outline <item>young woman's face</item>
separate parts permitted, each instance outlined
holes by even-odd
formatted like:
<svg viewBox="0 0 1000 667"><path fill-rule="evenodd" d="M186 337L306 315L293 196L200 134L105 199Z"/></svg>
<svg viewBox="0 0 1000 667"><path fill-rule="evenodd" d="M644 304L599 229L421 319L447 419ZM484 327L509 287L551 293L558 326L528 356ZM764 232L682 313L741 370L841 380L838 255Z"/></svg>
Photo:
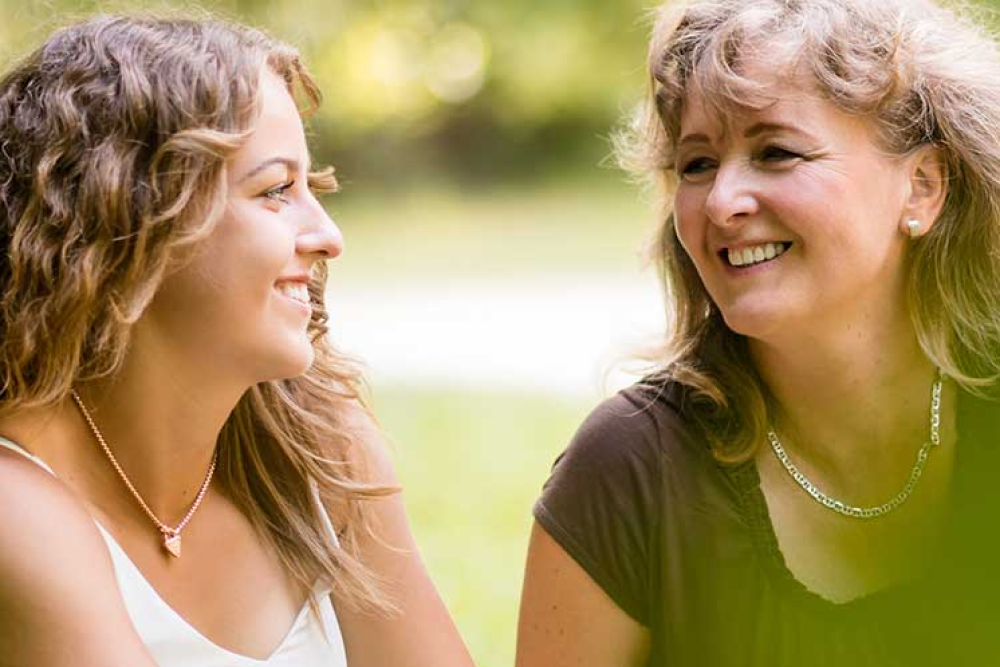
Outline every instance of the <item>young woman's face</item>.
<svg viewBox="0 0 1000 667"><path fill-rule="evenodd" d="M693 262L707 290L733 331L762 340L787 334L808 334L810 327L846 327L880 309L899 310L904 302L903 259L905 240L899 229L909 186L903 162L879 151L871 123L848 115L813 93L810 81L790 79L772 85L776 102L762 111L721 118L709 108L695 89L689 92L683 108L676 166L680 181L675 197L675 228L679 240Z"/></svg>
<svg viewBox="0 0 1000 667"><path fill-rule="evenodd" d="M306 287L315 263L338 256L342 250L342 235L308 187L309 156L301 119L295 104L282 80L268 70L262 77L262 111L250 137L228 161L228 202L225 214L197 250L192 261L166 279L144 316L146 338L152 337L161 350L177 353L213 373L238 373L242 381L251 383L300 375L310 366L314 352L307 331L311 313Z"/></svg>

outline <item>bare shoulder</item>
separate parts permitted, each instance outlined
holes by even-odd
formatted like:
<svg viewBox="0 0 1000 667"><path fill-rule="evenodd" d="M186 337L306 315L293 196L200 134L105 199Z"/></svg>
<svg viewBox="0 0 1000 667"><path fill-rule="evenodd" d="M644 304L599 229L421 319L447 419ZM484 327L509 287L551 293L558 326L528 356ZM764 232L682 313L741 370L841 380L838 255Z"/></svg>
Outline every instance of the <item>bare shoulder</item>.
<svg viewBox="0 0 1000 667"><path fill-rule="evenodd" d="M93 546L103 547L97 529L81 504L61 482L33 462L18 454L0 449L0 566L5 581L21 580L26 572L15 566L23 566L28 572L43 567L49 560L60 558L59 546L72 544L75 557L86 559Z"/></svg>
<svg viewBox="0 0 1000 667"><path fill-rule="evenodd" d="M354 435L354 447L347 452L348 459L363 471L364 481L374 484L392 486L398 485L398 480L389 450L388 441L372 414L367 408L357 401L345 401L341 413L342 422Z"/></svg>
<svg viewBox="0 0 1000 667"><path fill-rule="evenodd" d="M362 471L362 481L391 490L388 494L367 501L372 521L371 530L359 540L361 558L381 579L396 609L394 614L373 614L338 604L337 615L344 635L349 664L356 667L379 667L385 665L412 667L433 664L439 667L472 667L472 660L439 595L420 556L408 519L402 492L390 492L400 486L392 462L386 437L366 408L356 403L345 406L342 417L346 426L351 429L356 443L348 459Z"/></svg>
<svg viewBox="0 0 1000 667"><path fill-rule="evenodd" d="M32 664L42 667L82 666L123 663L151 667L153 663L131 625L118 590L109 553L93 520L68 488L36 464L15 453L0 449L0 617L5 618L0 630L0 666Z"/></svg>

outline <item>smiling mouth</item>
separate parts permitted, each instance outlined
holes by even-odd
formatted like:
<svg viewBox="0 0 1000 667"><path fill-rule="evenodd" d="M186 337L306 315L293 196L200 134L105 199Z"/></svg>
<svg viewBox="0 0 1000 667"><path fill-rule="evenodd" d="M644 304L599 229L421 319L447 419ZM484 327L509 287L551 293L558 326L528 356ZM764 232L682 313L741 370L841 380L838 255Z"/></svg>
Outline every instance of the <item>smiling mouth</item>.
<svg viewBox="0 0 1000 667"><path fill-rule="evenodd" d="M306 305L311 305L307 285L295 282L283 282L274 287L282 296Z"/></svg>
<svg viewBox="0 0 1000 667"><path fill-rule="evenodd" d="M792 242L773 242L753 246L749 246L738 249L722 249L718 254L730 267L739 268L747 268L769 262L779 257L791 247Z"/></svg>

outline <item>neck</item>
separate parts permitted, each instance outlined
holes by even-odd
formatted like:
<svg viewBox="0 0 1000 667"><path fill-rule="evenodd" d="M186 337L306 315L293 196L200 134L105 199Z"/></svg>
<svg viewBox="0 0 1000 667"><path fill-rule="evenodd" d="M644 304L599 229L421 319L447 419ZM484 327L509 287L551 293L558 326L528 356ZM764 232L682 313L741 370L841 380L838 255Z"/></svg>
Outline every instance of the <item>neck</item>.
<svg viewBox="0 0 1000 667"><path fill-rule="evenodd" d="M832 479L850 480L861 470L898 470L902 460L911 461L921 443L928 438L930 394L936 371L921 349L906 319L897 326L828 330L824 336L811 335L782 345L752 340L750 347L755 364L777 403L775 426L787 447Z"/></svg>
<svg viewBox="0 0 1000 667"><path fill-rule="evenodd" d="M148 506L165 524L174 525L187 511L202 485L213 458L219 433L247 386L234 381L228 382L218 376L207 376L162 350L160 354L151 352L156 345L144 340L143 353L128 356L122 370L111 379L89 382L76 388L117 462ZM107 459L82 417L78 415L76 447L83 437L88 458ZM97 460L88 469L105 469L116 477L110 460ZM121 495L130 495L120 480L115 483ZM107 484L107 471L101 481Z"/></svg>

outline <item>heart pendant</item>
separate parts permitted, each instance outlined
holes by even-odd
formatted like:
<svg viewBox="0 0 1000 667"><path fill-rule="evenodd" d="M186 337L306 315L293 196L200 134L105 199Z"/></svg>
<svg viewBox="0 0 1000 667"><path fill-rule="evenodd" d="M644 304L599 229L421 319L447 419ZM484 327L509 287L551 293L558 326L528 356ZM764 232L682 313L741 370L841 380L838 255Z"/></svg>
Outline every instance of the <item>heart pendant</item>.
<svg viewBox="0 0 1000 667"><path fill-rule="evenodd" d="M181 556L181 537L177 534L168 534L164 534L163 546L173 557L178 558Z"/></svg>

